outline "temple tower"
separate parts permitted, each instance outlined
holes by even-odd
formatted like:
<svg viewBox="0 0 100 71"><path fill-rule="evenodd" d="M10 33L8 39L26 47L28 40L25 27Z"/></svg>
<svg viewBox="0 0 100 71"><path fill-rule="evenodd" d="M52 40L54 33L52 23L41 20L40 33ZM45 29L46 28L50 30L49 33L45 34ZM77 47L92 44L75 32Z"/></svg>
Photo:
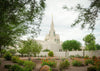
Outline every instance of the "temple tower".
<svg viewBox="0 0 100 71"><path fill-rule="evenodd" d="M46 34L45 41L50 41L58 43L60 43L60 39L58 34L55 33L54 25L53 18L52 16L52 20L49 33L47 36Z"/></svg>

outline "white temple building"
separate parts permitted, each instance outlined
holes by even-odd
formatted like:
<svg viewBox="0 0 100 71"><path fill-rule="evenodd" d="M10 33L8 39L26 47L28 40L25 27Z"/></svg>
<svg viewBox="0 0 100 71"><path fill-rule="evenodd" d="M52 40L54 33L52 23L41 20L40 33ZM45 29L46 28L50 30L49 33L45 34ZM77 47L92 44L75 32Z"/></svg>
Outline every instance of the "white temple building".
<svg viewBox="0 0 100 71"><path fill-rule="evenodd" d="M58 33L57 35L54 28L53 17L52 20L50 28L49 34L47 34L44 41L40 40L36 40L42 45L42 50L48 49L54 52L57 52L62 51L61 42L60 41L60 37Z"/></svg>

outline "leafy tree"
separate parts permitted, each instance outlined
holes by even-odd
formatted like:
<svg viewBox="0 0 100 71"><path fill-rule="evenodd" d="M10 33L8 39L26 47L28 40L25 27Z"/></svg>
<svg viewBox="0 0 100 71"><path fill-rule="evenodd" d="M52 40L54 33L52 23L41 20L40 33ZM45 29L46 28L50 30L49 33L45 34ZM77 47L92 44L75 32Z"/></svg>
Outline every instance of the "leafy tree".
<svg viewBox="0 0 100 71"><path fill-rule="evenodd" d="M100 44L96 44L96 49L99 50L100 50Z"/></svg>
<svg viewBox="0 0 100 71"><path fill-rule="evenodd" d="M91 33L87 35L83 38L83 41L85 41L85 44L86 48L84 49L89 50L96 50L95 39L95 38L94 34Z"/></svg>
<svg viewBox="0 0 100 71"><path fill-rule="evenodd" d="M78 17L72 25L73 26L75 26L77 24L81 24L82 29L83 28L87 25L89 25L89 27L88 28L92 30L94 30L95 29L96 21L99 16L100 10L100 0L89 0L90 2L90 3L89 7L85 8L83 7L79 4L74 8L70 8L72 9L76 9L74 10L79 12L79 13ZM66 8L68 9L68 7L63 7Z"/></svg>
<svg viewBox="0 0 100 71"><path fill-rule="evenodd" d="M34 54L35 57L37 53L38 54L39 54L42 48L43 47L34 40L29 39L26 41L22 41L22 47L21 45L22 48L20 49L24 51L21 51L27 54L28 54L29 58L31 54Z"/></svg>
<svg viewBox="0 0 100 71"><path fill-rule="evenodd" d="M69 51L76 50L80 50L81 44L79 41L75 40L67 40L63 42L62 46L63 50L66 50L64 51L69 50Z"/></svg>
<svg viewBox="0 0 100 71"><path fill-rule="evenodd" d="M25 53L24 49L20 48L22 49L20 49L17 51L21 54L22 58L24 53Z"/></svg>
<svg viewBox="0 0 100 71"><path fill-rule="evenodd" d="M15 55L17 51L15 50L17 49L9 49L8 51L13 55Z"/></svg>
<svg viewBox="0 0 100 71"><path fill-rule="evenodd" d="M10 44L10 46L15 44L15 40L16 42L19 38L21 36L29 33L33 35L31 36L34 36L38 34L40 30L39 28L42 18L43 12L45 7L45 3L44 0L0 0L0 25L1 26L0 29L0 52L2 47L4 48L5 46L9 46Z"/></svg>

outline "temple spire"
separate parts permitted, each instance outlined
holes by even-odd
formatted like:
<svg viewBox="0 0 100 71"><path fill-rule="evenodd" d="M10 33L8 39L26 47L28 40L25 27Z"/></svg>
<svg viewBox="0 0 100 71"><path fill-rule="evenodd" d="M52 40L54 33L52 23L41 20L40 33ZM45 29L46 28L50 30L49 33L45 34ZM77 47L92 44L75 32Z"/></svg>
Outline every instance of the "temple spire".
<svg viewBox="0 0 100 71"><path fill-rule="evenodd" d="M52 15L52 20L50 30L49 34L53 36L55 33L53 20L53 16Z"/></svg>
<svg viewBox="0 0 100 71"><path fill-rule="evenodd" d="M51 26L50 30L54 31L54 26L53 19L53 15L52 18Z"/></svg>

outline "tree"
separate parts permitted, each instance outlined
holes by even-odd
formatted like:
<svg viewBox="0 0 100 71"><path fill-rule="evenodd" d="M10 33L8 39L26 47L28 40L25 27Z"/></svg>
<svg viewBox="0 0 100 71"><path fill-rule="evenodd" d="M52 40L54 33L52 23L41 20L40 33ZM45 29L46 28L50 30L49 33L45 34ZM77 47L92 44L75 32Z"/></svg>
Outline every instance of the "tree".
<svg viewBox="0 0 100 71"><path fill-rule="evenodd" d="M22 48L17 51L21 54L22 58L24 53L25 54L24 48L23 50Z"/></svg>
<svg viewBox="0 0 100 71"><path fill-rule="evenodd" d="M76 50L80 50L81 44L79 41L75 40L67 40L63 42L62 46L63 50L66 50L64 51L69 50L69 51Z"/></svg>
<svg viewBox="0 0 100 71"><path fill-rule="evenodd" d="M99 50L100 50L100 44L96 44L96 49Z"/></svg>
<svg viewBox="0 0 100 71"><path fill-rule="evenodd" d="M96 50L95 39L95 38L94 34L91 33L87 35L83 38L83 41L85 41L85 44L86 48L84 49L89 50Z"/></svg>
<svg viewBox="0 0 100 71"><path fill-rule="evenodd" d="M0 10L0 27L1 25L0 30L0 52L2 47L4 48L5 46L9 46L10 44L10 46L14 45L18 38L21 36L30 33L28 34L32 34L32 36L34 36L38 34L40 30L39 28L42 18L43 12L45 7L45 3L44 0L0 0L0 5L1 3Z"/></svg>
<svg viewBox="0 0 100 71"><path fill-rule="evenodd" d="M94 30L95 29L96 21L99 15L100 11L100 0L89 0L91 4L90 3L89 7L86 8L82 7L79 3L75 8L71 8L74 9L79 12L79 13L78 17L72 25L73 26L75 26L77 24L81 24L82 29L83 28L87 25L89 25L89 27L88 28L92 30ZM65 8L67 8L66 6Z"/></svg>
<svg viewBox="0 0 100 71"><path fill-rule="evenodd" d="M31 54L34 54L35 57L37 53L38 54L39 54L42 48L43 47L34 40L29 39L26 41L22 41L21 45L22 43L22 45L20 50L24 50L22 52L26 53L27 55L28 53L29 58Z"/></svg>
<svg viewBox="0 0 100 71"><path fill-rule="evenodd" d="M17 51L15 50L17 49L9 49L8 52L9 52L13 55L15 55Z"/></svg>

